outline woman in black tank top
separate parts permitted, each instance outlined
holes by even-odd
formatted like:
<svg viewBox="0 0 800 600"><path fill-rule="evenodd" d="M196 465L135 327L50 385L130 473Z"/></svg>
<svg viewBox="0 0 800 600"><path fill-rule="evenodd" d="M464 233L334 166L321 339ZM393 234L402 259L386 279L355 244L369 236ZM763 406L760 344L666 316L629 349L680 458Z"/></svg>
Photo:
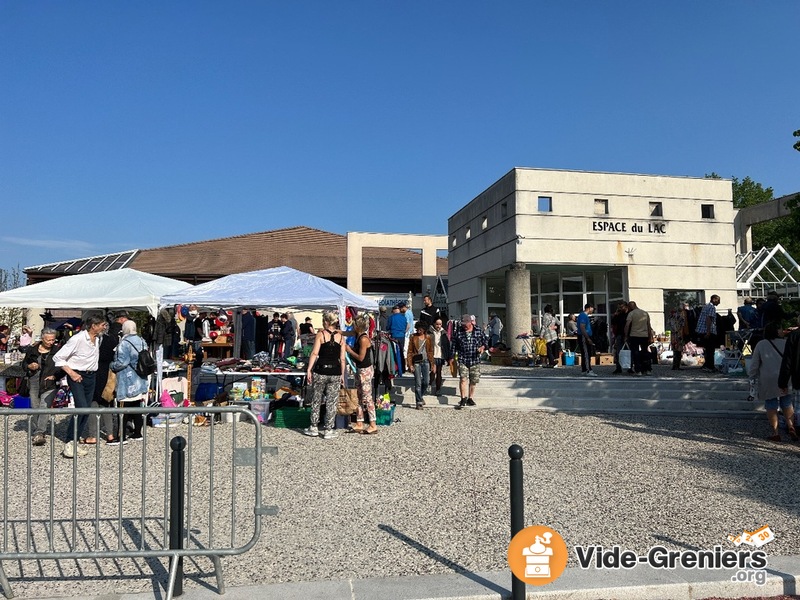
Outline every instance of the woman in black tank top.
<svg viewBox="0 0 800 600"><path fill-rule="evenodd" d="M343 336L335 329L338 322L338 313L334 311L326 311L323 316L323 329L317 333L312 351L309 359L307 373L307 381L312 387L311 424L303 433L310 436L322 435L323 439L334 439L337 435L334 429L339 391L343 382L345 362L345 346ZM323 398L326 404L326 422L322 433L318 428L319 419Z"/></svg>

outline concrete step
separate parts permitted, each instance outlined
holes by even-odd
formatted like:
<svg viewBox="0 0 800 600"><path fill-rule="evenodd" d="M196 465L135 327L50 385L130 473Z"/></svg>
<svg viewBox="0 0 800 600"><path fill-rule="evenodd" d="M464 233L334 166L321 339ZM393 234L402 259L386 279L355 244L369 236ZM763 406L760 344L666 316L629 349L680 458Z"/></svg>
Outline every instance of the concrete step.
<svg viewBox="0 0 800 600"><path fill-rule="evenodd" d="M763 413L762 403L747 401L750 386L746 379L738 377L715 377L711 379L683 379L648 377L601 377L589 379L576 374L576 377L521 377L515 378L482 376L475 398L480 408L582 412L618 413L701 414L750 415ZM452 407L458 403L459 397L456 379L448 378L443 384L441 397L425 396L426 407ZM413 378L405 376L394 380L393 400L413 406L415 402Z"/></svg>

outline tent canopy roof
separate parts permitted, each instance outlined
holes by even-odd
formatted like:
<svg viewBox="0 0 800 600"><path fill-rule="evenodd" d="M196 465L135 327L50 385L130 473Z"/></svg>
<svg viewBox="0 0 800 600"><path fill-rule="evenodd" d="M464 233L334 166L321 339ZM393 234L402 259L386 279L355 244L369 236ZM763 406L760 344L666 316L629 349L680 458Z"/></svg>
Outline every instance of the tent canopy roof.
<svg viewBox="0 0 800 600"><path fill-rule="evenodd" d="M153 316L157 315L160 296L193 287L186 282L125 268L117 270L66 276L0 293L0 306L14 308L77 308L81 309L124 308L148 310Z"/></svg>
<svg viewBox="0 0 800 600"><path fill-rule="evenodd" d="M345 288L325 279L284 266L231 275L181 291L161 296L161 305L194 304L201 306L226 308L245 307L263 307L308 310L349 306L361 309L377 311L378 307L376 301L354 294Z"/></svg>

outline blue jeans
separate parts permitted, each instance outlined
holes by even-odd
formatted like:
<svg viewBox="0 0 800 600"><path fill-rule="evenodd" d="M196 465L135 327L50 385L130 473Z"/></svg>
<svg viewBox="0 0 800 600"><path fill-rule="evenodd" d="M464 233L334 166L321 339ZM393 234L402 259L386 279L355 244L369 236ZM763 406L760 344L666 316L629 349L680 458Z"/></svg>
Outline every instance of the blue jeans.
<svg viewBox="0 0 800 600"><path fill-rule="evenodd" d="M424 361L414 365L414 370L415 388L414 388L416 404L418 406L424 405L424 395L426 394L429 383L430 373L430 363Z"/></svg>
<svg viewBox="0 0 800 600"><path fill-rule="evenodd" d="M93 397L95 386L95 372L81 371L75 371L83 377L80 383L74 381L68 377L68 383L74 399L75 408L90 408ZM75 423L73 419L70 423L67 434L67 441L77 441L76 436L79 438L85 437L85 432L89 419L89 415L81 415L77 417L77 433L75 430Z"/></svg>
<svg viewBox="0 0 800 600"><path fill-rule="evenodd" d="M293 355L295 342L295 338L291 337L287 337L284 341L283 358L287 358Z"/></svg>

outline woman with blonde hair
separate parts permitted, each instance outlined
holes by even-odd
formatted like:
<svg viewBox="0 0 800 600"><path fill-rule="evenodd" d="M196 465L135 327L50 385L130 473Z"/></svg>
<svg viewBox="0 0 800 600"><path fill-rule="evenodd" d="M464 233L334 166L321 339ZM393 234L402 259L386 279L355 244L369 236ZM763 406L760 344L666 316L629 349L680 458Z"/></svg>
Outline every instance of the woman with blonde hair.
<svg viewBox="0 0 800 600"><path fill-rule="evenodd" d="M414 374L415 384L414 390L417 410L422 410L425 404L424 396L427 392L431 372L435 374L436 370L436 364L434 360L434 347L433 336L427 332L427 326L424 322L420 321L415 324L415 334L410 337L409 341L406 367Z"/></svg>
<svg viewBox="0 0 800 600"><path fill-rule="evenodd" d="M334 429L337 411L338 397L344 379L345 367L345 344L341 332L337 330L338 320L338 313L334 311L326 311L323 315L323 328L316 334L307 369L307 383L311 384L312 388L311 422L309 427L302 432L307 436L320 436L318 425L323 397L326 404L326 421L324 430L322 434L323 439L333 439L338 436Z"/></svg>
<svg viewBox="0 0 800 600"><path fill-rule="evenodd" d="M377 430L375 406L372 391L372 384L374 373L372 345L368 334L370 322L368 315L361 313L354 319L354 327L356 338L353 348L346 346L346 351L352 358L356 367L356 388L358 393L359 403L357 411L357 422L349 431L367 434L377 434ZM368 427L364 427L364 410L368 413L370 423Z"/></svg>

